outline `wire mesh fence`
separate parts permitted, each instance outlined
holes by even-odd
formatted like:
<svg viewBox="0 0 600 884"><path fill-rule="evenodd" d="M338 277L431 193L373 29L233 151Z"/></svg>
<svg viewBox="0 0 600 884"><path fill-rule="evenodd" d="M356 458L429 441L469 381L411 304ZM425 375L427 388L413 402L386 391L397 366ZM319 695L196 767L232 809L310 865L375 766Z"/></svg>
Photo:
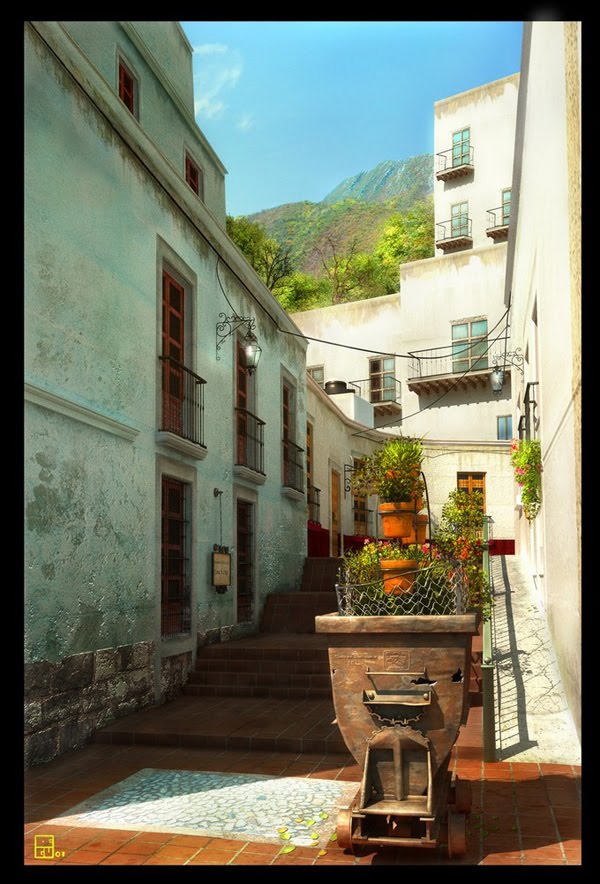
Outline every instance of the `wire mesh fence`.
<svg viewBox="0 0 600 884"><path fill-rule="evenodd" d="M387 592L383 580L365 584L353 584L337 583L336 588L338 613L343 616L376 616L447 615L464 613L467 608L467 588L463 566L460 562L435 563L404 574L404 583L413 583L408 589L398 593Z"/></svg>

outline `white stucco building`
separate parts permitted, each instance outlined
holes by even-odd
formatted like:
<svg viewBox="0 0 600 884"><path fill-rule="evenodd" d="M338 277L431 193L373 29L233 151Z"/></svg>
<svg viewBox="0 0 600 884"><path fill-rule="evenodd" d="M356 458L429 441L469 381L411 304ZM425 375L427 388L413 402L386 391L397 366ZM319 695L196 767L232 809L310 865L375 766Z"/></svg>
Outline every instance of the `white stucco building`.
<svg viewBox="0 0 600 884"><path fill-rule="evenodd" d="M386 431L423 437L428 448L424 468L430 483L434 522L450 491L457 487L483 490L487 511L494 520L494 538L508 540L514 538L512 478L508 456L512 429L512 409L509 383L499 395L493 395L489 379L494 359L510 347L504 289L514 139L519 77L518 73L435 103L434 191L436 256L400 266L400 294L293 314L293 319L308 337L346 344L342 347L310 340L306 360L309 373L331 393L336 402L351 418ZM349 392L333 390L327 381L346 382Z"/></svg>
<svg viewBox="0 0 600 884"><path fill-rule="evenodd" d="M512 380L516 436L540 439L542 452L542 508L531 525L517 507L517 549L526 562L548 622L567 700L578 730L581 725L581 565L582 534L581 509L581 148L581 22L525 22L514 167L513 187L516 196L509 239L505 302L512 315L512 343L523 351L524 374L514 373Z"/></svg>

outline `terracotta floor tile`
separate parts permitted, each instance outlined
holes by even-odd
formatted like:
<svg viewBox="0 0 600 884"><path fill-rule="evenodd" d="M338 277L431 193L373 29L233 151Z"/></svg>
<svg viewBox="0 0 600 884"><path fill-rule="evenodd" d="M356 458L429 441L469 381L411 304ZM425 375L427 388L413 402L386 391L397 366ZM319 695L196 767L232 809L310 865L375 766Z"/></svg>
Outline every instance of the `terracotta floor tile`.
<svg viewBox="0 0 600 884"><path fill-rule="evenodd" d="M497 852L495 853L490 853L485 855L481 861L481 865L521 865L521 856L520 852Z"/></svg>
<svg viewBox="0 0 600 884"><path fill-rule="evenodd" d="M204 862L209 861L215 863L226 864L236 856L237 851L231 850L223 850L211 849L210 846L206 848L203 848L200 852L194 859Z"/></svg>
<svg viewBox="0 0 600 884"><path fill-rule="evenodd" d="M97 865L110 854L94 851L78 850L67 856L60 863L71 864Z"/></svg>
<svg viewBox="0 0 600 884"><path fill-rule="evenodd" d="M182 845L173 845L167 844L166 846L158 848L156 855L162 857L171 858L175 860L183 860L192 858L199 848Z"/></svg>
<svg viewBox="0 0 600 884"><path fill-rule="evenodd" d="M523 864L527 866L538 865L566 865L565 861L561 858L557 857L541 857L525 855Z"/></svg>
<svg viewBox="0 0 600 884"><path fill-rule="evenodd" d="M241 840L217 838L212 838L207 848L212 850L215 849L230 849L236 852L240 850L248 843Z"/></svg>
<svg viewBox="0 0 600 884"><path fill-rule="evenodd" d="M150 842L158 844L163 844L171 840L173 836L172 833L143 832L142 832L140 833L136 833L135 841L146 842Z"/></svg>
<svg viewBox="0 0 600 884"><path fill-rule="evenodd" d="M95 851L104 853L104 854L112 852L124 846L123 840L117 839L111 839L109 832L107 835L99 838L89 840L85 845L86 851Z"/></svg>
<svg viewBox="0 0 600 884"><path fill-rule="evenodd" d="M161 843L149 841L142 841L138 839L135 839L120 846L120 847L118 852L146 857L152 854L161 848Z"/></svg>
<svg viewBox="0 0 600 884"><path fill-rule="evenodd" d="M190 835L177 835L172 837L168 846L178 846L180 845L194 847L197 849L204 847L212 841L211 837Z"/></svg>
<svg viewBox="0 0 600 884"><path fill-rule="evenodd" d="M237 856L231 861L231 865L269 865L272 861L273 857L264 854L248 853L245 850L243 853Z"/></svg>
<svg viewBox="0 0 600 884"><path fill-rule="evenodd" d="M116 852L108 857L99 864L102 865L139 865L143 864L146 858L145 856Z"/></svg>
<svg viewBox="0 0 600 884"><path fill-rule="evenodd" d="M260 843L252 842L245 847L242 854L249 853L258 854L271 857L276 855L279 851L281 849L279 845L264 843Z"/></svg>

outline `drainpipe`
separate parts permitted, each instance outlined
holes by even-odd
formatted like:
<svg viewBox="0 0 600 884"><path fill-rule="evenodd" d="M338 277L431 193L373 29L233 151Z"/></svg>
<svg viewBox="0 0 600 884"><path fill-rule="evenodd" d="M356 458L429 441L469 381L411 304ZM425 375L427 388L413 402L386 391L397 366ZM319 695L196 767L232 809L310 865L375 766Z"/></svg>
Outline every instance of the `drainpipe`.
<svg viewBox="0 0 600 884"><path fill-rule="evenodd" d="M482 638L483 652L482 667L483 719L483 757L485 762L496 762L495 725L494 679L494 667L492 653L491 616L489 620L484 621ZM483 522L483 569L491 584L491 574L489 548L489 528L490 516L485 516Z"/></svg>

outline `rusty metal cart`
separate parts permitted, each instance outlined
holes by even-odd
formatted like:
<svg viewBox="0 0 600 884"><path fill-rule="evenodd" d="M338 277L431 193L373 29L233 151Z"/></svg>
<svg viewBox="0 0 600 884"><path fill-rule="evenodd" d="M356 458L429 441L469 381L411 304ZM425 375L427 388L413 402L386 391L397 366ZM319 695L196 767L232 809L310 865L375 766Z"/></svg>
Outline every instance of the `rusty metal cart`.
<svg viewBox="0 0 600 884"><path fill-rule="evenodd" d="M472 636L478 632L478 614L460 612L460 568L453 575L456 584L440 594L424 569L418 573L416 592L403 599L384 599L383 610L398 610L398 604L418 613L373 615L370 610L382 610L381 601L374 598L368 587L338 587L339 613L316 616L316 632L328 635L330 667L337 723L348 748L363 769L362 783L351 806L338 815L337 839L340 846L354 850L362 844L432 848L439 844L442 825L447 818L449 856L454 857L466 853L465 818L471 807L470 783L452 778L449 769L450 753L468 713L468 686ZM424 606L424 591L436 596L439 610L459 610L450 614L420 614ZM369 604L356 604L357 594ZM365 617L354 614L367 609Z"/></svg>

